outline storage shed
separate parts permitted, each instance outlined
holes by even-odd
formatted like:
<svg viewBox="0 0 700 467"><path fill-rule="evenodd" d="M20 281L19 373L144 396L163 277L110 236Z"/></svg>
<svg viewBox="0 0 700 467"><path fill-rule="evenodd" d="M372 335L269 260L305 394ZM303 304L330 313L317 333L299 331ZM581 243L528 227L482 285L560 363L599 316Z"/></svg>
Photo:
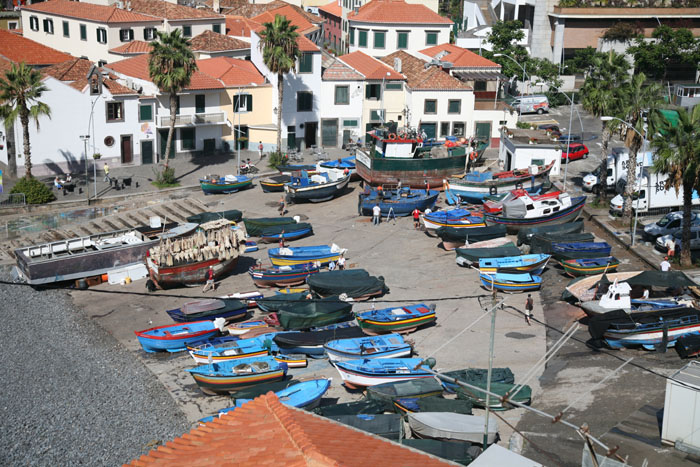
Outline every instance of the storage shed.
<svg viewBox="0 0 700 467"><path fill-rule="evenodd" d="M680 441L680 446L700 449L700 361L692 361L672 375L667 381L665 399L661 442L667 444L675 444Z"/></svg>

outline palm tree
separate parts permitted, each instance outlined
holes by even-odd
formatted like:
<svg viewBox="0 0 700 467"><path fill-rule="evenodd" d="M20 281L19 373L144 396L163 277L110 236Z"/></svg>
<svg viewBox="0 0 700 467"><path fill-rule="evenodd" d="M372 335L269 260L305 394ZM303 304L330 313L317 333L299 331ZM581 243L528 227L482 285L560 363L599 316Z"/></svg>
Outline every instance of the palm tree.
<svg viewBox="0 0 700 467"><path fill-rule="evenodd" d="M294 70L296 61L301 55L296 39L300 35L296 32L297 26L293 25L286 17L277 14L272 22L262 23L265 29L259 32L261 39L259 47L263 54L264 63L272 73L277 73L278 102L277 109L277 151L282 152L281 137L283 93L283 82L285 74Z"/></svg>
<svg viewBox="0 0 700 467"><path fill-rule="evenodd" d="M169 93L170 123L165 151L164 172L168 167L169 157L175 125L177 109L177 94L189 86L193 74L197 69L196 61L187 39L181 36L180 28L169 32L157 32L157 39L151 43L152 49L149 56L149 74L153 83L162 91Z"/></svg>
<svg viewBox="0 0 700 467"><path fill-rule="evenodd" d="M672 126L667 123L651 144L656 150L656 156L654 162L654 170L659 173L667 174L666 189L675 188L677 194L682 186L683 194L683 213L681 247L681 266L691 266L690 243L690 233L692 210L692 196L694 191L700 184L700 105L696 105L690 113L682 108L677 109L679 117L677 126Z"/></svg>
<svg viewBox="0 0 700 467"><path fill-rule="evenodd" d="M22 126L23 134L25 165L25 177L32 178L32 168L30 148L29 125L30 118L34 120L39 130L39 118L44 115L51 119L51 111L48 105L38 100L48 88L42 83L42 76L40 72L22 62L18 64L12 64L10 69L5 74L4 78L0 76L0 118L4 119L5 125L7 129L11 128L18 117ZM13 151L9 156L8 161L9 176L14 177L18 174L15 155Z"/></svg>

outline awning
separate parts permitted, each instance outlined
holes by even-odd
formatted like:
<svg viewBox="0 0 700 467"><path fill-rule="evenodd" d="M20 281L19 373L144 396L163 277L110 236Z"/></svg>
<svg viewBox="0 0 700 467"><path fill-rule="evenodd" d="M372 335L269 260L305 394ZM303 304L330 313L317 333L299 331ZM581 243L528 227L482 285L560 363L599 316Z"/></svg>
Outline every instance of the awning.
<svg viewBox="0 0 700 467"><path fill-rule="evenodd" d="M493 81L498 80L507 80L507 77L503 74L499 72L493 71L456 71L452 74L459 79L464 81L479 80Z"/></svg>

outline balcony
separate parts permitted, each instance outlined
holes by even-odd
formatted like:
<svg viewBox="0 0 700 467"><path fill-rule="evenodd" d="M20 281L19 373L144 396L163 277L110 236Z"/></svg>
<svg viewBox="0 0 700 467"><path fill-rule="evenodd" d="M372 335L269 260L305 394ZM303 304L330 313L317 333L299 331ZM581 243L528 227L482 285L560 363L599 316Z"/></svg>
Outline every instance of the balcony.
<svg viewBox="0 0 700 467"><path fill-rule="evenodd" d="M175 118L175 126L177 127L188 126L209 125L226 124L226 116L225 112L213 112L211 113L205 113L176 115ZM169 127L171 123L171 116L167 115L168 116L157 116L157 127Z"/></svg>

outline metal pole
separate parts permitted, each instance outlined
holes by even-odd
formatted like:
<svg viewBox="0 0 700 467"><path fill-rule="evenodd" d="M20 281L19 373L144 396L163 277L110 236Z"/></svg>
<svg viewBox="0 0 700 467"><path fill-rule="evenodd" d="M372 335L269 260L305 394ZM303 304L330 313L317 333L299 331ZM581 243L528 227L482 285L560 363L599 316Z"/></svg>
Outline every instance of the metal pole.
<svg viewBox="0 0 700 467"><path fill-rule="evenodd" d="M485 417L483 441L484 450L488 445L489 422L490 408L490 401L491 383L493 363L494 344L495 336L496 311L497 305L497 292L492 282L492 300L490 337L489 354L489 361L487 375L487 382L485 408ZM495 282L495 275L491 280Z"/></svg>
<svg viewBox="0 0 700 467"><path fill-rule="evenodd" d="M87 135L80 138L83 139L84 143L85 165L86 189L86 200L89 205L89 182L88 167L87 148L88 140L89 136L88 137Z"/></svg>
<svg viewBox="0 0 700 467"><path fill-rule="evenodd" d="M240 119L241 97L241 90L242 89L238 88L238 105L236 110L238 118L238 128L235 140L235 143L237 147L237 175L240 175L241 162L240 155L240 145L241 147L240 140L241 133L240 124Z"/></svg>
<svg viewBox="0 0 700 467"><path fill-rule="evenodd" d="M639 193L641 192L642 172L640 168L638 184L638 190L637 207L635 210L635 216L633 225L631 245L635 247L636 234L638 218L639 208ZM642 148L642 158L646 157L645 156L646 144L646 134L647 132L645 127L644 130ZM637 162L635 159L634 163L637 164ZM636 167L635 170L636 173Z"/></svg>
<svg viewBox="0 0 700 467"><path fill-rule="evenodd" d="M96 182L97 178L96 171L96 161L94 158L94 153L93 156L93 173L94 193L94 199L98 198L97 197L97 189Z"/></svg>
<svg viewBox="0 0 700 467"><path fill-rule="evenodd" d="M567 138L567 148L566 155L567 153L565 171L563 185L564 191L566 191L566 183L568 170L569 160L569 156L568 156L570 148L570 144L572 133L571 129L572 125L573 109L573 91L570 100L570 116L568 132L569 132L569 138ZM566 97L566 93L561 93L564 94Z"/></svg>

